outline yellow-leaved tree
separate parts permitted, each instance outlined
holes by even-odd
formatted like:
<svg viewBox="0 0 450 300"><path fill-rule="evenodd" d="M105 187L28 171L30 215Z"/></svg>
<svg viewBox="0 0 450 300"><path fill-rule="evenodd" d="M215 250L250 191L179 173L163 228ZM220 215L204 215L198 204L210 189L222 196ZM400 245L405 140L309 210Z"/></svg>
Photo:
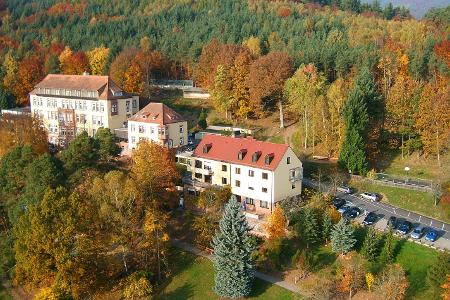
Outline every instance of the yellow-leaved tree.
<svg viewBox="0 0 450 300"><path fill-rule="evenodd" d="M104 72L105 66L109 56L109 48L107 48L102 45L102 46L94 48L86 53L89 63L91 71L93 75L102 75Z"/></svg>
<svg viewBox="0 0 450 300"><path fill-rule="evenodd" d="M266 229L269 236L269 239L277 239L286 236L286 219L283 212L282 208L280 206L276 206L271 215L266 226Z"/></svg>

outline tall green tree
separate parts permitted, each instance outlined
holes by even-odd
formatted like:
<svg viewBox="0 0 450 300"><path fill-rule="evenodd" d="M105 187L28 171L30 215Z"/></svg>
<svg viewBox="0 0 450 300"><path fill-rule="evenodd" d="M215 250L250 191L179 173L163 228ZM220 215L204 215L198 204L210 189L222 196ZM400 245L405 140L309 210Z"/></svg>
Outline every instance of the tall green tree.
<svg viewBox="0 0 450 300"><path fill-rule="evenodd" d="M97 141L93 138L88 136L87 132L82 132L73 140L69 143L69 147L61 152L61 159L64 163L65 168L70 172L73 172L77 170L82 168L96 165L99 158L98 147Z"/></svg>
<svg viewBox="0 0 450 300"><path fill-rule="evenodd" d="M438 289L445 283L450 271L450 251L443 251L445 252L440 252L435 262L428 270L427 279L427 283L434 288Z"/></svg>
<svg viewBox="0 0 450 300"><path fill-rule="evenodd" d="M240 206L233 195L227 205L226 203L224 214L219 224L219 230L213 240L214 253L213 260L216 272L214 290L220 297L238 298L247 296L251 293L254 276L254 262L251 255L255 248L249 233L250 228L245 218L240 211Z"/></svg>
<svg viewBox="0 0 450 300"><path fill-rule="evenodd" d="M331 232L333 228L332 217L331 219L330 213L326 212L324 215L322 223L322 237L325 241L327 244L330 238Z"/></svg>
<svg viewBox="0 0 450 300"><path fill-rule="evenodd" d="M361 249L361 255L369 261L374 261L378 253L378 246L379 238L376 231L374 227L369 227L364 240L363 245Z"/></svg>
<svg viewBox="0 0 450 300"><path fill-rule="evenodd" d="M14 107L15 105L15 101L13 96L0 85L0 110L4 109L8 109Z"/></svg>
<svg viewBox="0 0 450 300"><path fill-rule="evenodd" d="M234 100L232 88L232 78L230 74L230 70L224 65L219 65L217 68L213 88L211 92L211 97L214 105L217 110L225 113L225 117L228 119L230 111L231 111L234 104Z"/></svg>
<svg viewBox="0 0 450 300"><path fill-rule="evenodd" d="M334 227L331 233L331 240L332 250L336 253L342 254L344 255L353 249L354 245L356 244L356 240L354 236L354 229L352 225L348 223L348 221L343 217Z"/></svg>
<svg viewBox="0 0 450 300"><path fill-rule="evenodd" d="M393 263L394 257L394 242L395 244L394 234L392 228L389 228L389 231L385 234L384 243L382 250L381 249L380 259L384 264L388 264Z"/></svg>
<svg viewBox="0 0 450 300"><path fill-rule="evenodd" d="M296 225L296 229L300 236L300 239L305 242L308 249L310 245L315 244L319 239L319 225L317 217L314 209L308 207L300 210L300 221Z"/></svg>
<svg viewBox="0 0 450 300"><path fill-rule="evenodd" d="M104 160L108 160L110 157L114 157L117 156L120 152L120 148L116 143L114 134L112 134L109 128L104 128L102 127L97 130L95 137L98 143L98 151L100 158Z"/></svg>

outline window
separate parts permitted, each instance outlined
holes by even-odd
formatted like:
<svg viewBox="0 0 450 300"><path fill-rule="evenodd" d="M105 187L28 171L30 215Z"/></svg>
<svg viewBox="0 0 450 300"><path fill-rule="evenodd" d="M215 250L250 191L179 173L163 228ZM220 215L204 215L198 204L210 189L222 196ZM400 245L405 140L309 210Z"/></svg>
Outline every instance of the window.
<svg viewBox="0 0 450 300"><path fill-rule="evenodd" d="M144 125L139 125L138 129L139 131L139 133L145 133L145 129Z"/></svg>
<svg viewBox="0 0 450 300"><path fill-rule="evenodd" d="M235 170L235 174L241 174L241 172L240 168L237 168L236 166Z"/></svg>
<svg viewBox="0 0 450 300"><path fill-rule="evenodd" d="M135 125L133 124L131 124L130 127L131 132L135 132Z"/></svg>
<svg viewBox="0 0 450 300"><path fill-rule="evenodd" d="M136 142L136 140L135 136L131 136L131 142L134 143Z"/></svg>
<svg viewBox="0 0 450 300"><path fill-rule="evenodd" d="M126 101L126 112L130 112L130 101Z"/></svg>
<svg viewBox="0 0 450 300"><path fill-rule="evenodd" d="M268 202L269 201L262 201L261 199L260 203L260 207L263 208L268 208L269 207Z"/></svg>
<svg viewBox="0 0 450 300"><path fill-rule="evenodd" d="M245 199L245 203L247 204L254 205L254 199L247 197Z"/></svg>
<svg viewBox="0 0 450 300"><path fill-rule="evenodd" d="M222 165L222 171L226 172L227 170L227 165Z"/></svg>
<svg viewBox="0 0 450 300"><path fill-rule="evenodd" d="M262 191L263 193L267 193L268 190L266 189L268 188L262 187Z"/></svg>
<svg viewBox="0 0 450 300"><path fill-rule="evenodd" d="M100 106L100 112L104 112L105 111L104 104L101 103Z"/></svg>
<svg viewBox="0 0 450 300"><path fill-rule="evenodd" d="M290 172L290 177L291 181L293 179L295 179L296 175L295 177L296 174L295 169L291 169Z"/></svg>
<svg viewBox="0 0 450 300"><path fill-rule="evenodd" d="M227 183L227 178L222 177L222 184L226 185Z"/></svg>
<svg viewBox="0 0 450 300"><path fill-rule="evenodd" d="M254 190L254 187L250 186L247 188L250 190Z"/></svg>
<svg viewBox="0 0 450 300"><path fill-rule="evenodd" d="M235 181L235 186L238 187L240 187L240 181L238 180Z"/></svg>
<svg viewBox="0 0 450 300"><path fill-rule="evenodd" d="M290 164L291 160L290 157L287 157L287 164Z"/></svg>
<svg viewBox="0 0 450 300"><path fill-rule="evenodd" d="M259 158L261 155L261 151L259 151L255 152L252 156L252 162L257 162Z"/></svg>
<svg viewBox="0 0 450 300"><path fill-rule="evenodd" d="M266 179L267 181L268 177L268 173L264 172L262 174L262 179Z"/></svg>
<svg viewBox="0 0 450 300"><path fill-rule="evenodd" d="M248 176L250 177L254 177L254 171L253 170L249 170L248 172Z"/></svg>
<svg viewBox="0 0 450 300"><path fill-rule="evenodd" d="M296 185L295 187L295 183L294 182L291 186L292 189L295 189Z"/></svg>
<svg viewBox="0 0 450 300"><path fill-rule="evenodd" d="M200 173L195 173L195 178L198 179L202 179L202 174Z"/></svg>
<svg viewBox="0 0 450 300"><path fill-rule="evenodd" d="M184 132L184 128L183 125L180 125L179 128L179 132L182 133Z"/></svg>
<svg viewBox="0 0 450 300"><path fill-rule="evenodd" d="M180 137L180 145L184 145L184 138L182 137Z"/></svg>
<svg viewBox="0 0 450 300"><path fill-rule="evenodd" d="M117 101L115 101L111 103L111 114L113 115L117 115L118 113L118 106Z"/></svg>
<svg viewBox="0 0 450 300"><path fill-rule="evenodd" d="M195 160L195 168L202 168L202 161L198 160Z"/></svg>
<svg viewBox="0 0 450 300"><path fill-rule="evenodd" d="M247 152L247 150L245 149L241 149L238 154L238 160L243 160Z"/></svg>
<svg viewBox="0 0 450 300"><path fill-rule="evenodd" d="M137 100L133 100L132 102L132 106L133 108L137 108Z"/></svg>

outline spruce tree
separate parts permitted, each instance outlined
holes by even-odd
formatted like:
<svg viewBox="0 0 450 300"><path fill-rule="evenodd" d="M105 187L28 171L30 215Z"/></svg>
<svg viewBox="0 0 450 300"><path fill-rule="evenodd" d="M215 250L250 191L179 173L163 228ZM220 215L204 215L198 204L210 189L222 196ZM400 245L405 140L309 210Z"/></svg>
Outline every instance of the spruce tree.
<svg viewBox="0 0 450 300"><path fill-rule="evenodd" d="M377 255L378 247L378 243L379 239L375 229L373 227L369 227L369 228L365 237L363 245L361 251L361 255L369 261L374 261Z"/></svg>
<svg viewBox="0 0 450 300"><path fill-rule="evenodd" d="M450 252L446 251L439 253L438 257L434 264L429 268L427 276L427 281L429 285L433 287L438 288L444 284L450 272Z"/></svg>
<svg viewBox="0 0 450 300"><path fill-rule="evenodd" d="M381 251L381 255L380 255L382 263L385 264L389 264L393 263L394 257L394 242L395 244L394 236L392 228L389 228L389 232L385 235L385 239L383 247Z"/></svg>
<svg viewBox="0 0 450 300"><path fill-rule="evenodd" d="M297 231L299 232L300 238L306 243L307 249L312 244L316 243L319 238L319 230L318 232L319 225L315 213L312 209L307 207L307 208L302 209L301 214L300 221L297 225Z"/></svg>
<svg viewBox="0 0 450 300"><path fill-rule="evenodd" d="M327 244L329 240L331 232L333 228L333 225L331 217L329 213L325 213L322 224L322 236Z"/></svg>
<svg viewBox="0 0 450 300"><path fill-rule="evenodd" d="M224 213L219 225L219 230L214 238L212 243L214 250L213 260L216 273L215 280L214 291L221 297L236 298L248 296L251 291L254 274L254 263L251 254L255 250L255 246L251 239L249 232L250 228L245 218L240 211L240 206L233 195L226 205Z"/></svg>
<svg viewBox="0 0 450 300"><path fill-rule="evenodd" d="M349 94L348 99L343 111L344 120L346 129L343 147L339 158L339 162L341 166L350 170L361 174L365 174L368 168L366 158L366 154L364 140L366 140L367 131L367 127L369 123L369 113L372 118L376 118L382 114L382 107L381 98L379 94L373 77L368 68L364 67L356 79L353 87Z"/></svg>
<svg viewBox="0 0 450 300"><path fill-rule="evenodd" d="M332 250L336 253L345 254L350 251L351 251L357 241L354 237L354 229L352 225L348 223L346 219L342 218L334 227L331 233L331 240Z"/></svg>

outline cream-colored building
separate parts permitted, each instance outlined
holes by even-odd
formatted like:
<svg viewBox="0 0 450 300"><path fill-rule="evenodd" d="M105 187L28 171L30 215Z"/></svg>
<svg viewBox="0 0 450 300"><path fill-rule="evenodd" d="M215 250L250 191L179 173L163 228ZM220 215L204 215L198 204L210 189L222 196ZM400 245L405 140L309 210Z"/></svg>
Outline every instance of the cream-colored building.
<svg viewBox="0 0 450 300"><path fill-rule="evenodd" d="M285 144L280 144L258 141L252 138L239 138L217 135L205 135L193 153L181 153L177 155L178 163L184 164L192 174L192 185L205 186L205 183L220 186L229 185L233 193L248 211L253 211L259 214L271 213L276 202L301 194L303 172L302 163L289 146Z"/></svg>
<svg viewBox="0 0 450 300"><path fill-rule="evenodd" d="M130 118L128 120L128 146L130 150L135 149L140 141L152 141L169 148L177 148L186 145L188 137L187 126L187 121L178 113L164 104L162 103L150 103Z"/></svg>
<svg viewBox="0 0 450 300"><path fill-rule="evenodd" d="M139 110L139 97L125 92L107 76L80 75L49 74L38 84L30 94L31 113L41 118L48 132L49 142L55 145L64 146L80 132L86 131L90 136L94 136L99 127L104 127L112 130L126 126L126 120Z"/></svg>

